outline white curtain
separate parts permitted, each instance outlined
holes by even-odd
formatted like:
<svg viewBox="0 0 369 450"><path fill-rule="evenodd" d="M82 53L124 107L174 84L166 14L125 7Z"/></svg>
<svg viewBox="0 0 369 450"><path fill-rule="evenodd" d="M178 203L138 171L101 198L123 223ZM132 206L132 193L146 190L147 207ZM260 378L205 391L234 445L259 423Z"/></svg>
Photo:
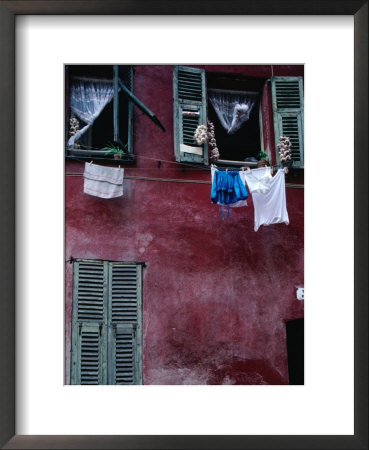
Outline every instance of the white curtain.
<svg viewBox="0 0 369 450"><path fill-rule="evenodd" d="M252 92L209 90L209 98L222 125L228 134L234 134L248 119L249 121L250 114L258 98L258 93L253 92Z"/></svg>
<svg viewBox="0 0 369 450"><path fill-rule="evenodd" d="M70 96L70 107L73 113L87 125L82 128L74 135L70 137L67 144L69 147L73 147L76 140L78 140L89 128L100 114L107 104L112 100L114 93L113 83L91 81L78 80L71 85Z"/></svg>

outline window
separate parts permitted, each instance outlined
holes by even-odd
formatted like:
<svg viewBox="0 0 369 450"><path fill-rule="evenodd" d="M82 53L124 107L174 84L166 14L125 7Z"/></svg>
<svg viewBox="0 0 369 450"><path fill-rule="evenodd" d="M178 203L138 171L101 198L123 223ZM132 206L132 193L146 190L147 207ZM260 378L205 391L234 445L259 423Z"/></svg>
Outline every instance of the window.
<svg viewBox="0 0 369 450"><path fill-rule="evenodd" d="M66 70L66 155L71 158L84 159L113 159L115 154L119 155L118 161L134 161L133 152L133 104L143 112L157 125L164 131L166 131L157 118L133 93L133 66L123 65L68 65Z"/></svg>
<svg viewBox="0 0 369 450"><path fill-rule="evenodd" d="M174 145L176 162L190 162L207 164L209 160L209 150L207 144L199 146L194 142L193 135L198 125L206 124L208 119L214 124L217 146L220 152L220 162L225 162L237 165L242 165L246 162L251 165L256 165L256 160L260 151L265 151L263 144L263 132L264 120L261 108L265 85L269 80L259 77L234 76L216 73L205 73L205 70L183 66L175 66L173 73L174 111ZM277 145L280 136L285 135L291 138L294 162L299 165L303 164L303 94L301 77L271 77L271 90L274 118L274 134ZM278 151L276 157L278 162Z"/></svg>
<svg viewBox="0 0 369 450"><path fill-rule="evenodd" d="M262 118L260 108L263 87L265 82L264 78L233 76L227 76L216 73L207 73L207 80L208 112L208 118L214 125L216 139L217 145L220 151L220 159L228 161L243 162L247 160L257 159L258 154L262 149Z"/></svg>
<svg viewBox="0 0 369 450"><path fill-rule="evenodd" d="M83 385L112 384L142 384L142 292L141 288L142 270L142 264L91 260L74 260L73 285L72 338L71 373L71 384Z"/></svg>

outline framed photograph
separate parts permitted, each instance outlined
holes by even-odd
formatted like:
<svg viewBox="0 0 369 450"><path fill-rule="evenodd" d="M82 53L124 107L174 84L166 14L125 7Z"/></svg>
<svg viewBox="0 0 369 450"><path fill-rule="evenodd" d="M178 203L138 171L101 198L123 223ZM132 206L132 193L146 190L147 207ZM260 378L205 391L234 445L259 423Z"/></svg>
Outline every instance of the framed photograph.
<svg viewBox="0 0 369 450"><path fill-rule="evenodd" d="M0 1L1 75L2 222L1 383L1 445L8 448L367 448L367 187L367 80L368 4L363 1L321 2L318 7L307 2L238 2L214 5L165 2L127 4L123 2Z"/></svg>

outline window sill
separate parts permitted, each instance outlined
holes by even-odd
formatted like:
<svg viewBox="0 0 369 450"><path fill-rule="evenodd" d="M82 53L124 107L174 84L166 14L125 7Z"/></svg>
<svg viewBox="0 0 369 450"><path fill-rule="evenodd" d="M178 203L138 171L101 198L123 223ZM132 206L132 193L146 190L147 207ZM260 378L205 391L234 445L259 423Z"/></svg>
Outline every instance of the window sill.
<svg viewBox="0 0 369 450"><path fill-rule="evenodd" d="M66 150L66 156L65 154L66 159L70 160L81 161L107 162L117 164L136 164L136 157L132 154L125 154L120 159L116 159L112 156L106 156L104 151L95 151L97 152L82 150Z"/></svg>
<svg viewBox="0 0 369 450"><path fill-rule="evenodd" d="M294 165L292 168L291 166L291 170L304 170L304 165Z"/></svg>
<svg viewBox="0 0 369 450"><path fill-rule="evenodd" d="M220 167L228 167L232 166L237 167L248 166L251 168L257 168L257 163L259 162L236 161L219 159L215 164L216 165ZM297 172L304 171L304 165L295 165L289 169L292 172ZM273 166L275 167L279 167L278 163L277 166Z"/></svg>
<svg viewBox="0 0 369 450"><path fill-rule="evenodd" d="M219 159L216 163L216 165L221 166L228 166L243 167L241 166L257 167L257 162L238 161L226 160Z"/></svg>

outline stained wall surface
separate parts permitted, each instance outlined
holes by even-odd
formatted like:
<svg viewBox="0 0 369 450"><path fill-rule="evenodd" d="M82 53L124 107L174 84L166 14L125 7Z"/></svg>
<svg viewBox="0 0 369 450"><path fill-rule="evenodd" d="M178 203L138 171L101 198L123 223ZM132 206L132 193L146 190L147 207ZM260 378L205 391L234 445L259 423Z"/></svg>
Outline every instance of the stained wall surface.
<svg viewBox="0 0 369 450"><path fill-rule="evenodd" d="M123 197L106 200L83 194L83 174L83 162L66 160L65 197L66 243L66 257L123 261L144 261L147 266L143 270L143 384L288 384L288 375L285 321L303 317L303 301L296 300L296 286L304 286L304 190L297 180L287 180L286 194L290 225L277 224L254 231L254 209L251 195L247 207L232 209L228 220L222 220L218 206L210 202L210 171L205 169L179 166L174 159L172 66L135 66L134 92L158 117L166 129L165 134L136 108L134 114L134 152L137 164L125 167L125 176L171 179L176 181L159 181L125 178ZM208 71L235 73L269 78L273 75L303 75L303 66L203 66ZM66 332L66 383L69 383L72 293L72 264L66 262L65 328ZM264 147L275 153L272 111L268 96L262 106Z"/></svg>

